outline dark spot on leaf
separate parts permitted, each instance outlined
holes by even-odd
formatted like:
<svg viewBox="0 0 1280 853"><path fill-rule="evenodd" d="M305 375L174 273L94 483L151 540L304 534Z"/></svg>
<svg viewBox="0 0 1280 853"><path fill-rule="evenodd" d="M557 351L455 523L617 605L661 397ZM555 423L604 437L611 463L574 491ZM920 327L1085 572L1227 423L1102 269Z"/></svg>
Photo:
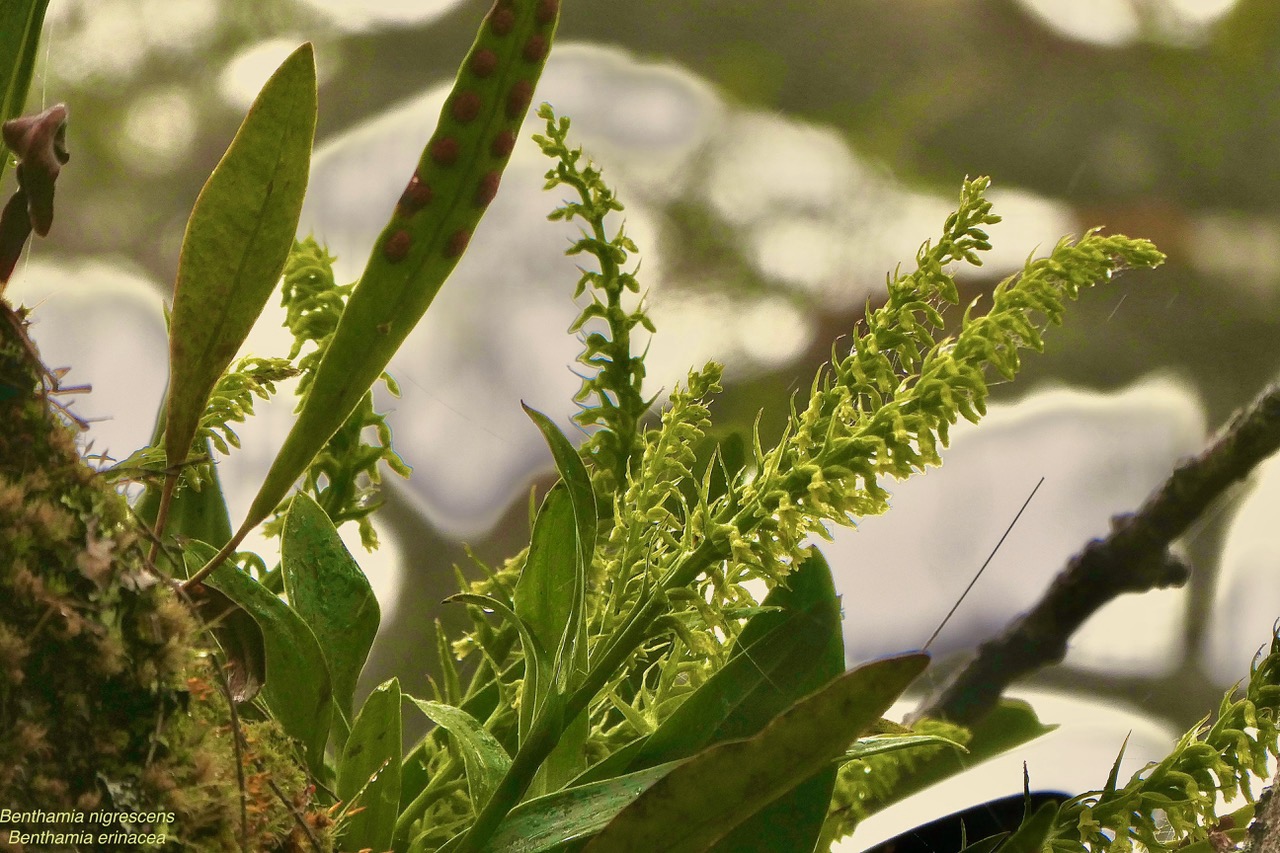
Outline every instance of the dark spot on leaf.
<svg viewBox="0 0 1280 853"><path fill-rule="evenodd" d="M451 111L454 118L461 123L467 123L475 119L479 114L482 104L481 96L473 91L463 91L455 95L452 102Z"/></svg>
<svg viewBox="0 0 1280 853"><path fill-rule="evenodd" d="M491 30L498 36L504 36L510 33L514 27L516 17L513 9L506 5L499 3L494 6L489 15L489 22Z"/></svg>
<svg viewBox="0 0 1280 853"><path fill-rule="evenodd" d="M536 20L539 25L546 25L551 23L555 20L559 10L559 0L539 0L536 12Z"/></svg>
<svg viewBox="0 0 1280 853"><path fill-rule="evenodd" d="M409 252L412 242L410 234L404 230L400 230L393 233L384 243L383 252L388 261L395 263L403 260Z"/></svg>
<svg viewBox="0 0 1280 853"><path fill-rule="evenodd" d="M445 248L445 257L452 259L460 257L467 247L471 235L469 230L461 229L451 235Z"/></svg>
<svg viewBox="0 0 1280 853"><path fill-rule="evenodd" d="M485 174L482 179L475 195L474 201L475 207L485 207L492 202L498 190L501 178L501 171L493 170Z"/></svg>
<svg viewBox="0 0 1280 853"><path fill-rule="evenodd" d="M416 172L411 178L397 205L397 212L401 215L407 217L411 216L430 203L433 197L433 191L429 185L421 181L419 176Z"/></svg>
<svg viewBox="0 0 1280 853"><path fill-rule="evenodd" d="M548 42L546 38L539 34L533 34L526 42L523 48L522 55L527 62L534 63L539 63L545 59L548 51Z"/></svg>
<svg viewBox="0 0 1280 853"><path fill-rule="evenodd" d="M433 161L442 166L449 166L454 164L458 159L460 148L457 138L450 136L443 136L435 139L430 143L429 152Z"/></svg>
<svg viewBox="0 0 1280 853"><path fill-rule="evenodd" d="M510 155L514 147L516 140L516 135L514 131L510 130L503 130L494 138L491 144L491 153L495 158L504 159Z"/></svg>
<svg viewBox="0 0 1280 853"><path fill-rule="evenodd" d="M478 51L472 56L469 66L473 74L481 78L486 78L491 75L498 65L499 61L497 54L491 50L486 48Z"/></svg>
<svg viewBox="0 0 1280 853"><path fill-rule="evenodd" d="M506 109L507 118L514 120L523 118L528 110L533 94L533 83L526 79L521 79L514 84L508 94Z"/></svg>

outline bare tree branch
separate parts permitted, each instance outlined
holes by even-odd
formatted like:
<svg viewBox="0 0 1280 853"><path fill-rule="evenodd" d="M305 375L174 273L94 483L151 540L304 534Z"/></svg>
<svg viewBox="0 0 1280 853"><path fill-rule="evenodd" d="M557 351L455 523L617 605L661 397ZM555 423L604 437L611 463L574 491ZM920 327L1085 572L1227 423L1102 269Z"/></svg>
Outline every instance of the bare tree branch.
<svg viewBox="0 0 1280 853"><path fill-rule="evenodd" d="M1029 612L1016 619L1000 635L984 643L970 662L944 687L923 703L914 716L946 719L969 724L987 714L1011 682L1064 658L1069 637L1097 610L1121 594L1183 585L1191 570L1169 553L1168 548L1229 486L1247 477L1254 467L1280 448L1280 386L1271 386L1247 408L1237 412L1204 452L1179 466L1136 512L1114 516L1109 536L1091 541L1075 555L1054 581L1040 602Z"/></svg>

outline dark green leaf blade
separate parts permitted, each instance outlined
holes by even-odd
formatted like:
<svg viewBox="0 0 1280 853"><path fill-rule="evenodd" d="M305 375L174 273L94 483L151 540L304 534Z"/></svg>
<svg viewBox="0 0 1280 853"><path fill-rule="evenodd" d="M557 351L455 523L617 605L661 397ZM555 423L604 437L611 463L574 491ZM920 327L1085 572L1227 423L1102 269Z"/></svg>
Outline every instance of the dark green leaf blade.
<svg viewBox="0 0 1280 853"><path fill-rule="evenodd" d="M170 372L165 449L170 466L186 459L211 390L238 350L277 283L295 235L306 187L317 111L315 66L312 47L308 42L292 53L265 84L224 156L201 191L188 222L181 251L172 307L170 334Z"/></svg>
<svg viewBox="0 0 1280 853"><path fill-rule="evenodd" d="M286 604L251 577L230 564L223 563L204 580L206 585L224 594L250 614L262 630L266 659L266 679L261 696L286 733L302 742L306 750L308 767L318 776L323 775L323 760L333 709L330 681L324 657L316 638L304 621ZM194 572L212 558L216 550L204 543L188 543L184 557L189 571Z"/></svg>
<svg viewBox="0 0 1280 853"><path fill-rule="evenodd" d="M292 501L282 529L281 558L285 591L290 604L310 627L324 652L333 686L335 704L347 719L351 718L354 690L380 624L380 608L366 577L343 543L336 529L322 508L308 495L299 492Z"/></svg>
<svg viewBox="0 0 1280 853"><path fill-rule="evenodd" d="M515 611L546 650L558 647L571 617L577 583L576 523L572 498L563 484L557 484L547 494L535 520L528 554L514 590L513 598Z"/></svg>
<svg viewBox="0 0 1280 853"><path fill-rule="evenodd" d="M614 819L585 849L591 853L626 853L661 849L673 853L704 851L733 832L734 828L809 778L844 751L851 741L870 727L928 664L927 654L911 654L872 662L841 676L816 693L796 703L752 738L719 744L701 752L656 783Z"/></svg>
<svg viewBox="0 0 1280 853"><path fill-rule="evenodd" d="M1004 698L994 709L970 729L972 736L966 747L966 751L948 750L918 761L910 774L904 774L884 798L864 803L868 816L938 782L964 771L1004 752L1054 730L1056 726L1042 724L1033 710L1025 701Z"/></svg>
<svg viewBox="0 0 1280 853"><path fill-rule="evenodd" d="M576 546L577 532L573 499L566 486L561 482L549 491L536 518L528 554L514 591L515 612L545 648L558 648L562 643L580 604L582 573ZM557 789L583 769L585 761L581 754L581 746L587 734L584 716L564 732L557 747L547 759L532 788L535 794ZM549 677L532 684L526 683L526 694L534 701L521 703L519 729L522 742L532 726L537 710L543 706L556 685ZM573 648L584 648L581 638Z"/></svg>
<svg viewBox="0 0 1280 853"><path fill-rule="evenodd" d="M787 578L788 586L776 586L762 603L779 609L755 615L744 627L728 663L688 698L648 739L628 769L633 770L682 757L720 741L752 736L792 703L820 688L844 670L840 609L829 567L823 557L816 551Z"/></svg>
<svg viewBox="0 0 1280 853"><path fill-rule="evenodd" d="M671 762L633 773L586 785L573 787L523 803L507 815L483 850L487 853L541 853L559 849L565 844L588 837L601 829L621 810L681 762Z"/></svg>
<svg viewBox="0 0 1280 853"><path fill-rule="evenodd" d="M473 806L478 810L486 803L510 766L511 759L498 741L473 717L461 708L436 702L408 697L428 718L449 732L462 755Z"/></svg>
<svg viewBox="0 0 1280 853"><path fill-rule="evenodd" d="M585 576L594 554L597 520L594 494L588 473L580 456L560 430L549 418L521 403L522 407L542 433L551 451L572 507L576 550L575 573L572 602L555 658L560 688L565 689L575 684L585 671L586 661L584 608L585 604Z"/></svg>
<svg viewBox="0 0 1280 853"><path fill-rule="evenodd" d="M399 807L401 775L402 723L401 708L402 696L398 680L393 678L370 693L355 719L337 768L337 795L347 809L354 807L361 810L348 816L341 824L341 849L387 850L391 847L393 830Z"/></svg>

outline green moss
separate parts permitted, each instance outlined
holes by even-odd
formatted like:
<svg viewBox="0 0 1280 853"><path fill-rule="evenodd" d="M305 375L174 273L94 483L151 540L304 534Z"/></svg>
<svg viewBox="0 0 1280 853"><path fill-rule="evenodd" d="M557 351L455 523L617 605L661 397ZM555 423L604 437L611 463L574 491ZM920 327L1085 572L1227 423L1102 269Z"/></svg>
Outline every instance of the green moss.
<svg viewBox="0 0 1280 853"><path fill-rule="evenodd" d="M147 540L124 499L82 461L73 430L46 391L47 375L23 331L24 319L0 303L0 379L11 392L0 401L0 801L11 811L168 812L174 821L132 826L134 832L164 832L170 841L165 850L312 850L311 835L328 850L328 814L311 806L313 792L287 740L273 723L233 721L206 635L172 584L148 564ZM26 823L23 832L50 828Z"/></svg>

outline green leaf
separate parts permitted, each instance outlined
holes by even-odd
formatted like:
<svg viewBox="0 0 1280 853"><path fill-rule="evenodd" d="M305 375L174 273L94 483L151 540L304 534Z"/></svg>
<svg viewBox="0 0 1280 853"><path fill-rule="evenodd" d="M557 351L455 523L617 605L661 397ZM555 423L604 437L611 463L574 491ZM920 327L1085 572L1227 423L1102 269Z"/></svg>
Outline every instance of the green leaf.
<svg viewBox="0 0 1280 853"><path fill-rule="evenodd" d="M200 585L186 591L201 621L208 627L226 658L220 662L226 675L227 684L233 701L240 703L251 701L259 695L266 678L266 652L263 631L251 615L227 596L211 586Z"/></svg>
<svg viewBox="0 0 1280 853"><path fill-rule="evenodd" d="M949 746L963 753L968 751L963 744L938 735L920 734L888 734L871 736L858 740L836 760L840 763L857 760L901 750L938 746Z"/></svg>
<svg viewBox="0 0 1280 853"><path fill-rule="evenodd" d="M43 22L49 0L4 0L0 5L0 103L0 123L19 116L24 109L36 59ZM0 157L0 179L8 165L9 156Z"/></svg>
<svg viewBox="0 0 1280 853"><path fill-rule="evenodd" d="M460 602L474 605L495 612L515 627L521 643L525 666L523 691L529 696L540 697L540 701L522 703L520 708L519 731L522 736L526 734L540 709L551 695L550 691L543 688L550 670L550 663L544 647L525 620L504 603L492 597L471 593L459 593L445 599L446 603Z"/></svg>
<svg viewBox="0 0 1280 853"><path fill-rule="evenodd" d="M868 816L936 783L973 767L987 760L1054 730L1058 726L1042 724L1029 704L1020 700L1004 699L981 720L970 728L972 738L966 745L966 752L950 750L915 762L911 773L903 774L889 795L879 800L865 803Z"/></svg>
<svg viewBox="0 0 1280 853"><path fill-rule="evenodd" d="M553 665L556 676L554 686L547 686L563 695L577 685L586 674L588 662L585 611L586 575L593 559L597 527L595 498L589 475L579 453L548 417L524 405L525 411L541 431L553 455L562 482L547 495L555 513L540 537L536 522L532 540L539 546L532 579L526 584L525 605L536 611L546 630L557 630L557 651ZM566 724L552 753L547 757L531 787L535 793L557 789L583 770L586 763L582 748L589 734L589 722L585 712ZM559 489L564 498L551 498ZM536 557L531 543L530 559ZM518 582L516 596L521 595Z"/></svg>
<svg viewBox="0 0 1280 853"><path fill-rule="evenodd" d="M544 649L558 648L573 614L579 579L575 546L576 529L572 499L563 484L557 484L548 493L536 518L532 533L530 547L513 593L514 611ZM548 680L537 686L527 714L522 701L520 734L526 733L534 713L553 684Z"/></svg>
<svg viewBox="0 0 1280 853"><path fill-rule="evenodd" d="M242 536L274 510L317 453L348 417L420 319L457 263L499 183L553 39L558 18L559 3L495 4L464 61L433 134L390 220L377 241L312 382L297 419L271 467L237 535Z"/></svg>
<svg viewBox="0 0 1280 853"><path fill-rule="evenodd" d="M821 690L796 703L752 738L719 744L699 753L658 781L613 820L585 849L591 853L663 850L672 853L690 853L707 850L788 791L805 782L845 750L853 739L868 729L927 665L928 655L912 654L872 662L839 677Z"/></svg>
<svg viewBox="0 0 1280 853"><path fill-rule="evenodd" d="M570 788L523 803L508 814L483 849L484 853L540 853L560 849L567 843L586 838L602 829L618 813L682 762L671 762L633 773L590 784Z"/></svg>
<svg viewBox="0 0 1280 853"><path fill-rule="evenodd" d="M378 630L380 619L379 606L367 579L343 543L336 529L322 508L308 495L299 492L292 501L282 529L281 556L284 586L289 603L310 627L324 652L333 686L334 700L343 715L350 720L356 684Z"/></svg>
<svg viewBox="0 0 1280 853"><path fill-rule="evenodd" d="M764 608L744 626L728 662L686 700L648 738L634 748L631 761L621 766L611 757L582 775L584 780L602 778L596 774L632 771L686 756L715 743L754 735L777 715L802 697L811 693L844 671L844 659L840 609L828 564L816 550L787 577L787 585L774 587L762 604ZM823 766L811 778L744 823L715 850L786 850L811 848L819 836L836 778L835 766Z"/></svg>
<svg viewBox="0 0 1280 853"><path fill-rule="evenodd" d="M306 43L285 60L260 92L231 144L197 198L183 240L172 306L170 334L170 370L165 448L170 466L185 461L212 389L240 347L276 285L294 239L306 185L316 118L316 79L312 46Z"/></svg>
<svg viewBox="0 0 1280 853"><path fill-rule="evenodd" d="M353 807L360 810L347 816L339 823L341 849L359 850L363 849L386 850L391 847L393 830L399 809L402 741L401 694L398 680L393 678L370 693L355 720L338 764L336 787L338 797L348 813Z"/></svg>
<svg viewBox="0 0 1280 853"><path fill-rule="evenodd" d="M545 648L561 647L575 617L580 627L584 572L575 543L578 536L573 497L563 482L549 490L535 521L529 551L514 591L515 612ZM584 714L564 732L556 748L546 760L531 789L535 794L557 789L581 772L586 763L581 748L590 730ZM533 701L521 701L519 727L522 742L532 727L536 714L556 686L551 679L545 678L524 693ZM572 646L580 668L585 668L585 640L580 629Z"/></svg>
<svg viewBox="0 0 1280 853"><path fill-rule="evenodd" d="M408 697L431 720L448 731L462 756L472 804L478 812L488 800L511 764L511 759L498 741L472 716L460 708L436 702Z"/></svg>
<svg viewBox="0 0 1280 853"><path fill-rule="evenodd" d="M198 491L192 488L182 488L176 491L171 501L166 529L168 535L201 541L219 548L231 538L231 523L217 467L211 465L211 474ZM154 526L160 503L161 491L157 485L150 485L146 490L135 508L135 512L142 521ZM205 444L205 455L210 453L207 440Z"/></svg>
<svg viewBox="0 0 1280 853"><path fill-rule="evenodd" d="M1001 853L1040 853L1053 827L1059 808L1057 802L1046 802L1028 818L1020 826L999 849Z"/></svg>
<svg viewBox="0 0 1280 853"><path fill-rule="evenodd" d="M594 555L597 521L594 493L585 465L574 447L549 418L521 403L523 408L542 433L551 451L571 505L574 523L573 536L576 552L571 602L556 656L555 664L561 689L571 688L586 671L586 627L583 613L585 605L585 577Z"/></svg>
<svg viewBox="0 0 1280 853"><path fill-rule="evenodd" d="M762 604L779 609L756 614L744 627L728 662L678 707L648 739L628 769L633 770L684 757L717 742L754 735L788 706L821 687L844 670L840 609L828 564L816 551L787 578L788 585L774 587Z"/></svg>
<svg viewBox="0 0 1280 853"><path fill-rule="evenodd" d="M306 750L307 764L313 774L323 776L323 761L333 708L330 681L323 653L312 631L295 611L251 577L230 564L223 563L204 580L204 584L224 594L250 614L262 630L266 657L266 680L261 693L262 699L288 735L302 742ZM194 572L212 558L216 550L205 543L193 542L188 544L184 557L189 571Z"/></svg>

